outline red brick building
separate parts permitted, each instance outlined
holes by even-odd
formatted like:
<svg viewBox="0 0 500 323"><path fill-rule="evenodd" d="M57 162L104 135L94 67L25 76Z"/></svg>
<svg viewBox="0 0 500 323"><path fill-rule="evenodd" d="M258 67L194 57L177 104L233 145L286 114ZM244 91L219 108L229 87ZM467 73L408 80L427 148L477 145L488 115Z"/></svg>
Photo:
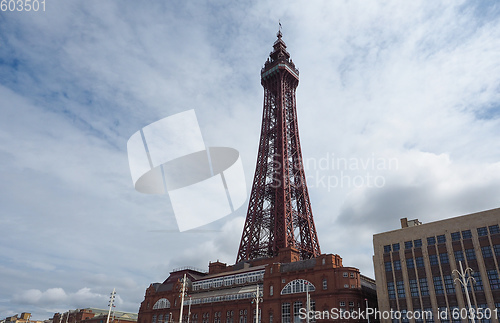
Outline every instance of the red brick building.
<svg viewBox="0 0 500 323"><path fill-rule="evenodd" d="M309 287L310 310L321 311L364 311L367 298L371 309L376 307L376 294L374 281L361 275L357 268L343 267L341 257L337 255L324 254L316 258L305 260L298 260L298 254L292 248L283 252L279 257L240 263L230 266L220 262L209 263L209 273L191 269L183 269L171 272L170 276L162 283L151 284L147 290L139 311L138 323L164 323L179 320L181 280L185 273L188 278L188 296L184 300L183 322L187 322L189 311L189 303L191 303L190 317L189 322L195 323L214 322L238 323L255 322L256 303L252 303L258 285L263 302L259 303L259 322L305 322L298 311L306 309L306 287Z"/></svg>

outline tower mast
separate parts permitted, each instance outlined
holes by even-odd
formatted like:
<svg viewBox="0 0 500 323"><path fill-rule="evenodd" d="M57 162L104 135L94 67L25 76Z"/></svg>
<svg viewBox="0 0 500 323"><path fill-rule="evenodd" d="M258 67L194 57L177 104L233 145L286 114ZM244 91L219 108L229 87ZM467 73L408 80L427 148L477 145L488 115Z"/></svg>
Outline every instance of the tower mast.
<svg viewBox="0 0 500 323"><path fill-rule="evenodd" d="M296 90L299 80L299 72L295 67L286 48L280 28L272 51L261 72L261 83L264 89L264 103L260 141L256 167L245 224L236 261L276 257L281 249L292 247L299 251L301 260L317 257L321 253L313 218L302 160L296 110Z"/></svg>

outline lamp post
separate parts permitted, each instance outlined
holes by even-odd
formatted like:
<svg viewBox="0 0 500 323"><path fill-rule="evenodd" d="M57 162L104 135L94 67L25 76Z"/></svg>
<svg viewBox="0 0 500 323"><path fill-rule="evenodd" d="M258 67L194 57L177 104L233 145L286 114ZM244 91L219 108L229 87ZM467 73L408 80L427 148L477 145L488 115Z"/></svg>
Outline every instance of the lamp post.
<svg viewBox="0 0 500 323"><path fill-rule="evenodd" d="M115 294L116 296L115 288L114 288L112 293L111 294L109 304L109 309L106 323L110 323L109 322L111 311L114 306Z"/></svg>
<svg viewBox="0 0 500 323"><path fill-rule="evenodd" d="M368 311L368 305L369 307L368 301L368 300L369 299L365 298L366 307L365 311ZM370 323L369 315L367 315L367 322Z"/></svg>
<svg viewBox="0 0 500 323"><path fill-rule="evenodd" d="M457 281L464 287L466 296L467 304L469 308L469 312L473 315L470 318L472 322L473 323L475 323L474 315L472 312L472 307L469 295L468 288L469 281L472 280L475 284L475 278L471 276L473 274L473 270L471 268L467 267L464 272L461 261L459 261L459 263L460 271L456 270L457 269L453 270L453 273L457 275L458 277L454 279L455 283Z"/></svg>
<svg viewBox="0 0 500 323"><path fill-rule="evenodd" d="M187 323L191 322L190 321L191 309L191 305L192 299L190 294L189 297L189 301L188 312L188 316Z"/></svg>
<svg viewBox="0 0 500 323"><path fill-rule="evenodd" d="M309 287L308 281L304 281L304 283L306 290L306 322L309 323L310 306L310 302Z"/></svg>
<svg viewBox="0 0 500 323"><path fill-rule="evenodd" d="M256 307L256 322L254 323L259 323L259 302L263 302L263 300L260 296L259 287L258 283L257 286L255 294L254 292L254 297L252 301L253 304L255 301Z"/></svg>
<svg viewBox="0 0 500 323"><path fill-rule="evenodd" d="M180 312L179 323L182 323L183 308L184 302L184 296L186 292L186 274L184 274L182 281L182 285L180 297L181 297L180 308Z"/></svg>

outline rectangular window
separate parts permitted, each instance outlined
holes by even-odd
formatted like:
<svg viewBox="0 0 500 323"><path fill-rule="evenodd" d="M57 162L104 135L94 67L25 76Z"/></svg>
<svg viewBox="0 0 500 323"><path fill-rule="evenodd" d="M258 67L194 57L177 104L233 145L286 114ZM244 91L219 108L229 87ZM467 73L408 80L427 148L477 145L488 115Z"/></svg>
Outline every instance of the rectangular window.
<svg viewBox="0 0 500 323"><path fill-rule="evenodd" d="M482 251L483 258L489 258L493 256L493 254L490 246L483 246L485 247L481 247L481 251Z"/></svg>
<svg viewBox="0 0 500 323"><path fill-rule="evenodd" d="M400 271L401 269L401 264L400 260L395 260L394 263L394 270L396 271Z"/></svg>
<svg viewBox="0 0 500 323"><path fill-rule="evenodd" d="M405 249L409 249L413 248L413 242L411 241L406 241L405 244Z"/></svg>
<svg viewBox="0 0 500 323"><path fill-rule="evenodd" d="M442 278L444 278L445 288L446 288L446 292L448 295L455 294L454 279L450 276L452 275L446 275Z"/></svg>
<svg viewBox="0 0 500 323"><path fill-rule="evenodd" d="M422 296L428 296L429 294L427 279L425 278L420 278L419 281L420 291Z"/></svg>
<svg viewBox="0 0 500 323"><path fill-rule="evenodd" d="M474 288L474 291L482 291L483 289L483 285L481 276L479 272L474 272L472 275L472 276L475 280L475 283L473 284Z"/></svg>
<svg viewBox="0 0 500 323"><path fill-rule="evenodd" d="M465 239L470 239L472 238L471 231L472 230L465 230L463 231L462 232L462 237L465 241Z"/></svg>
<svg viewBox="0 0 500 323"><path fill-rule="evenodd" d="M439 235L438 234L437 239L438 244L444 243L446 242L446 238L445 235Z"/></svg>
<svg viewBox="0 0 500 323"><path fill-rule="evenodd" d="M340 307L345 307L345 301L340 301L339 304Z"/></svg>
<svg viewBox="0 0 500 323"><path fill-rule="evenodd" d="M464 261L464 257L463 252L462 250L459 250L454 252L455 261L457 262L462 261Z"/></svg>
<svg viewBox="0 0 500 323"><path fill-rule="evenodd" d="M462 321L460 317L460 315L454 315L456 316L451 315L452 320L450 321L453 323L461 323ZM451 307L450 305L450 313L460 313L460 309L456 306ZM440 321L443 322L443 320Z"/></svg>
<svg viewBox="0 0 500 323"><path fill-rule="evenodd" d="M412 297L418 297L419 295L418 291L417 280L415 279L410 279L409 282L410 289L410 293Z"/></svg>
<svg viewBox="0 0 500 323"><path fill-rule="evenodd" d="M407 268L414 268L414 262L413 258L407 258L406 261Z"/></svg>
<svg viewBox="0 0 500 323"><path fill-rule="evenodd" d="M415 319L415 323L422 323L424 322L422 311L420 309L416 309L415 307L414 312L414 317L416 317Z"/></svg>
<svg viewBox="0 0 500 323"><path fill-rule="evenodd" d="M354 302L352 301L349 302L349 307L354 307Z"/></svg>
<svg viewBox="0 0 500 323"><path fill-rule="evenodd" d="M487 274L491 289L493 290L496 289L500 289L500 282L497 271L496 269L490 269L492 270L487 270Z"/></svg>
<svg viewBox="0 0 500 323"><path fill-rule="evenodd" d="M422 246L422 240L420 239L415 240L413 241L415 249L416 248L418 248Z"/></svg>
<svg viewBox="0 0 500 323"><path fill-rule="evenodd" d="M416 264L417 268L423 268L424 266L424 264L423 257L419 256L421 257L416 257L415 260L416 260Z"/></svg>
<svg viewBox="0 0 500 323"><path fill-rule="evenodd" d="M389 299L394 299L396 298L395 293L395 289L394 282L388 282L387 285L387 287Z"/></svg>
<svg viewBox="0 0 500 323"><path fill-rule="evenodd" d="M500 229L498 223L497 225L493 225L488 227L489 228L490 234L496 234L500 233Z"/></svg>
<svg viewBox="0 0 500 323"><path fill-rule="evenodd" d="M446 253L440 253L439 255L441 264L448 264L449 262L448 254Z"/></svg>
<svg viewBox="0 0 500 323"><path fill-rule="evenodd" d="M296 301L295 303L294 301L293 308L294 322L301 322L299 315L301 313L299 312L302 307L302 302L300 301Z"/></svg>
<svg viewBox="0 0 500 323"><path fill-rule="evenodd" d="M496 256L500 256L500 245L496 244L498 245L495 245L493 246L494 252Z"/></svg>
<svg viewBox="0 0 500 323"><path fill-rule="evenodd" d="M436 265L438 265L439 264L437 255L429 255L429 259L430 263L431 266Z"/></svg>
<svg viewBox="0 0 500 323"><path fill-rule="evenodd" d="M455 232L451 233L451 235L452 241L456 241L460 240L460 232Z"/></svg>
<svg viewBox="0 0 500 323"><path fill-rule="evenodd" d="M348 273L347 272L343 272L343 277L347 277L346 278L348 277Z"/></svg>
<svg viewBox="0 0 500 323"><path fill-rule="evenodd" d="M282 323L291 323L290 310L290 303L282 303Z"/></svg>
<svg viewBox="0 0 500 323"><path fill-rule="evenodd" d="M270 296L273 296L273 287L271 284L269 292Z"/></svg>
<svg viewBox="0 0 500 323"><path fill-rule="evenodd" d="M328 288L327 283L327 279L325 279L327 278L323 279L322 284L323 290L326 290Z"/></svg>
<svg viewBox="0 0 500 323"><path fill-rule="evenodd" d="M482 313L485 313L485 312L487 308L487 304L483 304L485 303L481 304L478 304L478 308L484 309L482 311ZM490 319L484 319L484 318L479 322L484 323L490 323L493 321ZM492 313L492 316L494 316L494 313ZM486 317L490 317L489 315ZM487 313L489 312L486 312L486 314Z"/></svg>
<svg viewBox="0 0 500 323"><path fill-rule="evenodd" d="M436 295L443 294L444 294L444 291L442 281L440 276L434 276L433 279L434 287Z"/></svg>
<svg viewBox="0 0 500 323"><path fill-rule="evenodd" d="M438 309L438 313L446 313L450 313L450 310L446 307L439 307ZM451 315L449 314L448 315L446 319L441 319L440 322L443 323L449 323L450 321L449 319Z"/></svg>
<svg viewBox="0 0 500 323"><path fill-rule="evenodd" d="M400 246L399 243L395 243L397 244L393 244L392 247L393 251L398 251L400 250Z"/></svg>
<svg viewBox="0 0 500 323"><path fill-rule="evenodd" d="M479 236L486 236L488 233L487 227L480 227L482 228L477 228L478 237Z"/></svg>
<svg viewBox="0 0 500 323"><path fill-rule="evenodd" d="M427 239L427 243L428 245L432 245L436 244L436 238L434 237L428 237Z"/></svg>
<svg viewBox="0 0 500 323"><path fill-rule="evenodd" d="M391 272L392 270L392 266L391 262L386 262L384 263L385 267L385 271L387 272Z"/></svg>
<svg viewBox="0 0 500 323"><path fill-rule="evenodd" d="M475 260L476 258L475 254L474 249L467 249L466 248L465 253L467 260Z"/></svg>
<svg viewBox="0 0 500 323"><path fill-rule="evenodd" d="M403 309L399 312L401 312L401 322L404 323L408 323L409 321L407 317L407 309Z"/></svg>
<svg viewBox="0 0 500 323"><path fill-rule="evenodd" d="M426 323L433 323L435 322L434 318L434 314L433 313L432 308L425 308L424 310L425 314L424 312L423 314L426 321Z"/></svg>
<svg viewBox="0 0 500 323"><path fill-rule="evenodd" d="M387 253L391 251L391 245L385 245L384 248L384 253Z"/></svg>
<svg viewBox="0 0 500 323"><path fill-rule="evenodd" d="M398 297L399 298L405 298L404 282L402 281L397 281L396 284L397 291Z"/></svg>

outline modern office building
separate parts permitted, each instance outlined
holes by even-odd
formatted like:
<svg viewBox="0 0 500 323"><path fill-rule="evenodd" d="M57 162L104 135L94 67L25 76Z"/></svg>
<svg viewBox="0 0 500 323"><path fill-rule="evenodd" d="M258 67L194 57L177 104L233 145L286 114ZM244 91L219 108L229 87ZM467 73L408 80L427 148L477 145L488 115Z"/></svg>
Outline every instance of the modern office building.
<svg viewBox="0 0 500 323"><path fill-rule="evenodd" d="M417 316L433 312L432 318L408 321L412 322L468 322L459 318L466 316L465 311L469 309L467 298L470 298L471 307L480 312L490 313L493 318L480 320L483 322L498 322L495 312L500 311L500 281L499 277L500 247L500 208L423 224L416 220L401 219L401 229L377 234L373 236L374 252L374 263L379 311L398 311L403 314L411 312ZM456 278L460 278L457 272L461 272L460 264L465 273L464 278L468 279L468 297L465 289Z"/></svg>
<svg viewBox="0 0 500 323"><path fill-rule="evenodd" d="M292 61L279 31L271 53L261 72L261 83L264 88L264 109L256 170L245 223L235 265L228 265L219 261L210 263L208 272L189 268L174 270L163 283L152 283L147 290L139 311L138 323L160 323L176 321L195 323L238 323L262 322L271 323L306 322L305 315L307 309L332 313L350 313L376 306L375 281L361 275L357 268L343 266L340 255L321 253L312 213L302 161L297 121L295 91L298 85L299 73ZM181 297L185 274L187 290L183 303ZM311 321L332 321L326 315L322 317L315 316Z"/></svg>

